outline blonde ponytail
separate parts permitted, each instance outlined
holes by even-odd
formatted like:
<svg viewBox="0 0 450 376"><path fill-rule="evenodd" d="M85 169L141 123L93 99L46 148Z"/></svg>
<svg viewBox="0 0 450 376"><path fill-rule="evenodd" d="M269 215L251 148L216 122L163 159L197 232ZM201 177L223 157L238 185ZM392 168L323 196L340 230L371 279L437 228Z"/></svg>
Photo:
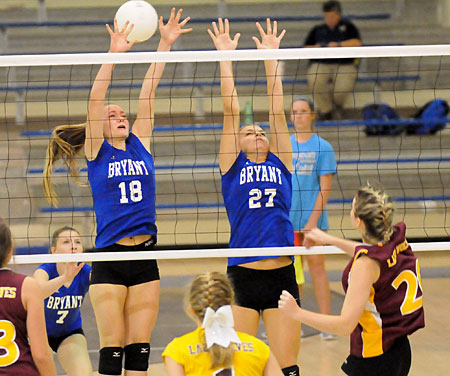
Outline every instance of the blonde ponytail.
<svg viewBox="0 0 450 376"><path fill-rule="evenodd" d="M364 222L366 230L364 236L370 243L382 245L388 243L393 231L393 216L395 208L390 197L380 188L374 188L369 184L366 186L360 188L356 196L355 205L355 215Z"/></svg>
<svg viewBox="0 0 450 376"><path fill-rule="evenodd" d="M85 141L85 135L86 123L82 124L74 125L63 125L56 127L50 140L46 153L46 160L43 175L43 187L46 198L52 205L56 207L58 203L57 196L52 183L52 172L54 164L61 159L69 171L71 178L78 184L82 185L79 181L79 170L76 158L79 155L83 155L83 149Z"/></svg>

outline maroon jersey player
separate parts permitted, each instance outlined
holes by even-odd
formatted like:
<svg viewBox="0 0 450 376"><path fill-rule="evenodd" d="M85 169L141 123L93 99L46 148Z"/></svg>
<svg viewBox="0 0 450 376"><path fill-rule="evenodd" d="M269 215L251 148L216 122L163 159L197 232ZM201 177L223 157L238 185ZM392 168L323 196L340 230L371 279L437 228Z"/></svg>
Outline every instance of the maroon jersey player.
<svg viewBox="0 0 450 376"><path fill-rule="evenodd" d="M7 266L12 254L12 240L9 228L1 218L0 220L0 340L0 375L18 375L37 376L42 375L56 376L56 371L52 356L50 352L46 333L43 300L39 285L33 278L13 272Z"/></svg>
<svg viewBox="0 0 450 376"><path fill-rule="evenodd" d="M342 366L342 375L360 376L375 376L382 375L401 376L408 375L411 363L411 350L407 336L424 326L423 294L418 261L414 255L405 237L406 227L404 223L392 224L394 208L391 199L380 189L376 189L368 185L359 189L353 201L350 216L353 226L361 232L363 244L335 237L317 229L311 230L305 237L305 246L331 244L340 248L352 256L343 274L342 282L346 295L340 315L323 315L301 309L287 292L283 292L279 302L280 308L287 314L306 324L323 331L343 335L350 335L350 354Z"/></svg>
<svg viewBox="0 0 450 376"><path fill-rule="evenodd" d="M347 292L353 263L361 256L366 256L378 262L380 269L378 280L373 284L369 297L370 304L363 312L358 324L351 335L351 354L357 357L362 357L366 358L381 355L392 347L398 337L409 335L420 328L424 327L424 313L422 303L422 290L419 267L419 263L405 238L406 227L404 223L395 224L390 241L385 245L360 245L356 247L354 256L344 271L342 281L344 289Z"/></svg>

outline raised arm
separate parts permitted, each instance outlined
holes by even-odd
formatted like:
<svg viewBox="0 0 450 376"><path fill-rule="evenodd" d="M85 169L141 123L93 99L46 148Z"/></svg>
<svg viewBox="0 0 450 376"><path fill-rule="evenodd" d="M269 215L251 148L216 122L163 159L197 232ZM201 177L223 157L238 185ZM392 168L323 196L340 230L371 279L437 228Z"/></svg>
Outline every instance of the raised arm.
<svg viewBox="0 0 450 376"><path fill-rule="evenodd" d="M152 63L149 68L145 76L139 96L138 111L136 120L132 128L132 132L139 138L148 151L150 151L150 144L154 123L154 106L155 92L163 73L165 67L165 63ZM172 8L169 20L164 26L162 15L159 20L159 27L161 38L157 50L159 52L165 52L170 51L172 45L180 35L192 31L192 29L182 29L190 19L189 17L180 22L181 17L183 10L179 9L177 13L174 7Z"/></svg>
<svg viewBox="0 0 450 376"><path fill-rule="evenodd" d="M378 279L380 274L380 267L377 261L363 255L354 262L351 272L351 276L342 309L340 315L331 315L321 314L305 310L299 307L295 300L289 292L283 291L279 301L279 307L285 314L298 321L324 332L347 336L352 333L361 317L369 298L372 286Z"/></svg>
<svg viewBox="0 0 450 376"><path fill-rule="evenodd" d="M231 167L235 161L240 151L239 133L240 121L240 110L231 61L220 61L221 83L221 93L223 104L223 111L224 115L223 130L221 138L219 157L219 163L222 174L225 174ZM208 28L209 35L210 35L217 50L235 50L237 46L241 34L237 33L232 40L229 33L229 24L228 19L223 20L219 17L217 26L216 22L212 23L213 32Z"/></svg>
<svg viewBox="0 0 450 376"><path fill-rule="evenodd" d="M355 251L355 247L361 244L357 242L350 240L340 238L332 235L321 230L317 228L313 228L315 229L310 230L305 233L304 244L306 248L310 248L311 246L328 245L333 245L341 249L346 253L351 256L353 256Z"/></svg>
<svg viewBox="0 0 450 376"><path fill-rule="evenodd" d="M57 277L50 280L47 272L42 269L38 269L34 272L33 277L39 283L44 299L50 296L62 286L67 283L72 283L73 280L83 267L84 263L79 263L79 266L77 262L70 262L65 264L65 272Z"/></svg>
<svg viewBox="0 0 450 376"><path fill-rule="evenodd" d="M104 140L103 129L103 124L105 115L104 111L106 94L111 80L112 73L114 69L114 64L102 64L96 77L90 93L87 122L86 127L86 138L84 148L86 157L89 161L95 159ZM109 53L119 53L128 51L133 45L135 41L128 42L126 38L134 27L127 22L121 30L118 29L117 20L114 20L114 32L108 24L106 27L111 37Z"/></svg>
<svg viewBox="0 0 450 376"><path fill-rule="evenodd" d="M283 91L281 76L279 72L279 63L275 60L269 60L265 62L267 82L267 94L269 98L269 119L271 135L271 144L270 151L279 157L290 172L292 169L292 148L284 110ZM275 20L272 27L269 17L267 20L267 31L266 33L259 23L256 23L261 38L261 42L257 37L253 37L258 49L278 49L281 41L286 32L283 30L278 37L277 23Z"/></svg>

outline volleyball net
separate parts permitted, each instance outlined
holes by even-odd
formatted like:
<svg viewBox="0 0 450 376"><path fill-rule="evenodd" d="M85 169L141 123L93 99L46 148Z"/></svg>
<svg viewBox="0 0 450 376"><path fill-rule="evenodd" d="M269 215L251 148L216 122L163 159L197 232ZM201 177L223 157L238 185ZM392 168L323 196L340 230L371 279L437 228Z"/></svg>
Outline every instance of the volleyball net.
<svg viewBox="0 0 450 376"><path fill-rule="evenodd" d="M1 116L0 161L0 215L10 223L16 241L17 263L40 262L49 256L35 254L48 253L49 239L56 228L69 225L80 231L87 249L93 247L95 236L95 221L90 185L76 185L62 164L55 166L53 179L59 198L59 207L52 207L45 198L42 183L45 153L52 130L56 125L81 123L86 120L90 88L101 63L117 63L106 102L119 104L127 112L131 124L136 115L139 91L146 71L150 62L168 62L156 93L155 106L155 125L151 147L156 169L156 206L159 246L166 250L132 257L153 258L221 257L239 254L301 254L305 251L299 248L228 250L229 226L222 198L219 165L219 146L223 120L219 61L232 60L243 123L256 123L268 128L268 105L264 59L278 59L283 81L286 115L289 120L291 100L300 95L315 96L307 84L307 68L309 59L358 58L357 82L347 96L339 120L316 121L317 134L332 144L338 166L327 207L331 234L357 239L348 217L353 197L359 187L369 181L379 181L393 199L396 207L395 221L406 221L409 236L416 250L449 250L450 220L448 210L450 199L450 130L445 128L431 135L408 135L406 131L396 135L368 135L368 127L414 124L413 115L423 104L437 99L450 100L450 45L345 48L217 51L180 51L165 53L87 54L12 56L1 56L0 112ZM364 120L362 110L365 105L386 103L398 112L399 119ZM59 261L70 260L121 259L119 255L57 255ZM87 183L86 162L80 156L81 181ZM312 252L337 253L336 248L324 247ZM448 118L438 118L437 122L446 124Z"/></svg>

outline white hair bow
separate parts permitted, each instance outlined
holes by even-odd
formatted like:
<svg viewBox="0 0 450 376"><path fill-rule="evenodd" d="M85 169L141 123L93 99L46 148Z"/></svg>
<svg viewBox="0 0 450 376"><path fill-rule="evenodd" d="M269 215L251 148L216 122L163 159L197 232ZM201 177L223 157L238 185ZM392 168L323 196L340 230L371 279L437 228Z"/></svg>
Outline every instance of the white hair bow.
<svg viewBox="0 0 450 376"><path fill-rule="evenodd" d="M227 348L231 342L242 343L233 327L234 325L234 320L230 304L221 307L216 311L215 311L209 307L206 310L202 326L205 330L206 345L208 349L214 344Z"/></svg>

